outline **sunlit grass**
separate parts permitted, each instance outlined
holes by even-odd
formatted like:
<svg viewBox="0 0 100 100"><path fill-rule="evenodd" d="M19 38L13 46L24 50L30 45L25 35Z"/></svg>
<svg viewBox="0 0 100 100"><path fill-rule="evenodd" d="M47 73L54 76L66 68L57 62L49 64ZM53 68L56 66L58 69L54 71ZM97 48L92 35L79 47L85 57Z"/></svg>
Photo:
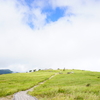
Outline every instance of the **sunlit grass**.
<svg viewBox="0 0 100 100"><path fill-rule="evenodd" d="M28 89L38 84L38 83L43 81L46 80L56 72L54 71L37 71L39 72L25 73L18 73L10 74L0 75L0 97L10 95L15 93L16 92Z"/></svg>
<svg viewBox="0 0 100 100"><path fill-rule="evenodd" d="M100 72L92 72L88 71L72 70L68 70L66 71L62 71L62 74L59 74L55 76L55 77L50 80L49 80L43 84L38 87L35 88L34 91L30 92L29 94L36 96L40 100L100 100ZM70 71L71 73L72 71L75 73L69 74L66 73Z"/></svg>

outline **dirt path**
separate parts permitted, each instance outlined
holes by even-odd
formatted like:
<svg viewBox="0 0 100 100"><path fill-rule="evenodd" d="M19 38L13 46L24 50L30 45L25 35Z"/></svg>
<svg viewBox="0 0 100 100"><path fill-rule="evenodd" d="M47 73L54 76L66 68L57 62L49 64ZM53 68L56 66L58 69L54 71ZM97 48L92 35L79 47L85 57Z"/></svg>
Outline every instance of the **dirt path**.
<svg viewBox="0 0 100 100"><path fill-rule="evenodd" d="M33 91L33 89L41 84L45 83L47 80L43 82L42 82L30 89L25 91L21 91L17 93L15 93L12 100L38 100L38 99L34 97L27 94L27 92L32 91ZM52 75L48 80L54 77L56 74L54 75Z"/></svg>
<svg viewBox="0 0 100 100"><path fill-rule="evenodd" d="M11 95L9 96L8 96L0 98L0 100L12 100L13 96Z"/></svg>
<svg viewBox="0 0 100 100"><path fill-rule="evenodd" d="M32 91L33 91L34 88L40 85L45 83L47 80L44 81L42 82L32 88L29 89L25 91L21 91L17 93L15 93L12 97L12 95L5 97L0 98L0 100L38 100L38 99L34 97L27 94L27 92ZM53 74L48 80L49 80L55 76L56 75L57 75L57 72L54 76Z"/></svg>

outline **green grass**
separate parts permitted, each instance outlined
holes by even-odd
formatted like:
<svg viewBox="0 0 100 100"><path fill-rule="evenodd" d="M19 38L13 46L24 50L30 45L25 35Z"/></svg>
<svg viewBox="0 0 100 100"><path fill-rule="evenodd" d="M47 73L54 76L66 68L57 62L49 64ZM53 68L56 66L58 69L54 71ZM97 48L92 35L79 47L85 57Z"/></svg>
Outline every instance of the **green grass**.
<svg viewBox="0 0 100 100"><path fill-rule="evenodd" d="M30 88L38 84L38 83L43 81L46 80L56 72L54 71L37 71L39 72L25 73L18 73L8 74L0 75L0 97L5 97L3 96L11 95L19 91L25 90Z"/></svg>
<svg viewBox="0 0 100 100"><path fill-rule="evenodd" d="M67 71L63 71L62 70L63 74L59 74L54 77L43 84L35 88L34 91L28 93L31 95L35 96L41 100L100 100L100 72L83 71L77 70L65 70ZM68 74L66 73L71 71L75 72L72 74Z"/></svg>

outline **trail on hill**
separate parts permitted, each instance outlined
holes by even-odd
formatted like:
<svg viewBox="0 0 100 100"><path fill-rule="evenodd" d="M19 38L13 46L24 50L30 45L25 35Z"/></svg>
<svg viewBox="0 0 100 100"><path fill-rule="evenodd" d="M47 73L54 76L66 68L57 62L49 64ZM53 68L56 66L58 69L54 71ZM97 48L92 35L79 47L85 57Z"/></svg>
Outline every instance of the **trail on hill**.
<svg viewBox="0 0 100 100"><path fill-rule="evenodd" d="M32 88L25 91L21 91L17 93L15 93L12 100L39 100L37 98L32 96L26 93L30 92L28 91L33 91L34 88L46 82L47 80L44 81L42 82ZM48 79L49 80L55 76L56 75L58 75L56 74L54 75L53 75Z"/></svg>
<svg viewBox="0 0 100 100"><path fill-rule="evenodd" d="M13 96L11 94L10 96L2 97L1 96L0 100L12 100Z"/></svg>

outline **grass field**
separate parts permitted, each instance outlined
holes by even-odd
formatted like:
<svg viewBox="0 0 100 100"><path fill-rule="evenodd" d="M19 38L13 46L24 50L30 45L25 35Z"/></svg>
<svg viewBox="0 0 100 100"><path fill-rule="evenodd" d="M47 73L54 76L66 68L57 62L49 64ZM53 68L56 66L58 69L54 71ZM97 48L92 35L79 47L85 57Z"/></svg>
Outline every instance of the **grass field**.
<svg viewBox="0 0 100 100"><path fill-rule="evenodd" d="M100 72L83 71L79 70L65 70L67 71L62 71L62 74L59 74L54 77L51 79L47 81L43 84L35 88L34 91L28 93L31 95L35 96L41 100L100 100ZM75 73L68 74L66 73L69 72L73 72Z"/></svg>
<svg viewBox="0 0 100 100"><path fill-rule="evenodd" d="M37 71L39 72L25 73L18 73L8 74L0 75L0 97L4 97L5 96L14 94L16 92L28 89L38 84L38 83L43 81L46 80L56 72L54 71L55 72L45 71Z"/></svg>

